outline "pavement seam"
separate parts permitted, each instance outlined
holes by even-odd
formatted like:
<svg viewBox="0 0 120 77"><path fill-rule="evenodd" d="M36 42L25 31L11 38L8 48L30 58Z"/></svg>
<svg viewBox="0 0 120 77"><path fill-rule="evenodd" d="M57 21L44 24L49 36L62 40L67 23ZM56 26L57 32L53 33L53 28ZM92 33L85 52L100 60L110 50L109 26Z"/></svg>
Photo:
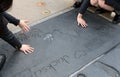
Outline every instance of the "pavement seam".
<svg viewBox="0 0 120 77"><path fill-rule="evenodd" d="M107 51L94 59L93 60L89 62L85 65L80 68L78 69L80 70L78 70L72 74L70 75L69 76L69 77L73 77L78 74L83 70L89 66L97 61L109 53L119 45L120 45L120 42L118 43L111 48Z"/></svg>

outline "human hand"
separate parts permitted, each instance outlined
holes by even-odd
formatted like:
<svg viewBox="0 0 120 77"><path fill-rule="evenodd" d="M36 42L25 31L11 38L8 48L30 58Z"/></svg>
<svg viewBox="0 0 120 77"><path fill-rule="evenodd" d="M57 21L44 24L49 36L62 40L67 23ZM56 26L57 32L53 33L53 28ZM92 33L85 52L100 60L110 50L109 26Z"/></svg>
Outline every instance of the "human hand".
<svg viewBox="0 0 120 77"><path fill-rule="evenodd" d="M24 32L28 32L30 29L30 28L26 23L29 21L27 20L20 20L19 26Z"/></svg>
<svg viewBox="0 0 120 77"><path fill-rule="evenodd" d="M88 26L86 22L82 17L80 14L78 14L77 19L78 25L80 25L84 28L86 28Z"/></svg>
<svg viewBox="0 0 120 77"><path fill-rule="evenodd" d="M29 45L23 44L22 45L20 49L22 52L26 54L34 52L34 48Z"/></svg>

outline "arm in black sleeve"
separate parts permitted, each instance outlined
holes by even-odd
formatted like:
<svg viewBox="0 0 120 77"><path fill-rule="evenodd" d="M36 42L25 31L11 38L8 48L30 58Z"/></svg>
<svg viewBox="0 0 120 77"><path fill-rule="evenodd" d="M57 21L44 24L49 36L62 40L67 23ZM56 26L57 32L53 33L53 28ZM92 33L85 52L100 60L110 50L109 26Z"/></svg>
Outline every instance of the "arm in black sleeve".
<svg viewBox="0 0 120 77"><path fill-rule="evenodd" d="M19 20L17 20L13 17L12 17L8 14L4 12L5 13L1 13L0 16L0 38L1 38L12 46L17 49L20 49L22 45L18 39L17 41L17 39L11 31L9 31L9 29L7 27L8 19L11 23L12 22L17 25L18 21ZM8 17L7 18L7 16L8 16ZM13 20L12 21L12 19L13 19Z"/></svg>
<svg viewBox="0 0 120 77"><path fill-rule="evenodd" d="M18 49L20 49L22 45L18 39L17 41L17 39L11 31L9 31L7 32L2 35L1 34L1 38L12 46L16 49L20 50Z"/></svg>
<svg viewBox="0 0 120 77"><path fill-rule="evenodd" d="M88 8L90 4L90 0L83 0L81 5L79 9L79 13L82 14L84 14L87 9Z"/></svg>
<svg viewBox="0 0 120 77"><path fill-rule="evenodd" d="M20 20L18 19L17 19L11 15L6 12L3 12L2 14L8 21L8 22L13 24L17 26L19 24Z"/></svg>

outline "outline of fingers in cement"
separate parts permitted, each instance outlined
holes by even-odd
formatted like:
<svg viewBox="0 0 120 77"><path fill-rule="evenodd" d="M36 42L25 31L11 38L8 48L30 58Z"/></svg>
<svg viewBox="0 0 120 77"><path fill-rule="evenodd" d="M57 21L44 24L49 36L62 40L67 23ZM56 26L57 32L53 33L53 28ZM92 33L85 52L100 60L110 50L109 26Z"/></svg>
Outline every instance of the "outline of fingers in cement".
<svg viewBox="0 0 120 77"><path fill-rule="evenodd" d="M120 77L120 71L119 71L114 67L100 61L97 61L95 64L103 69L106 73L112 77Z"/></svg>

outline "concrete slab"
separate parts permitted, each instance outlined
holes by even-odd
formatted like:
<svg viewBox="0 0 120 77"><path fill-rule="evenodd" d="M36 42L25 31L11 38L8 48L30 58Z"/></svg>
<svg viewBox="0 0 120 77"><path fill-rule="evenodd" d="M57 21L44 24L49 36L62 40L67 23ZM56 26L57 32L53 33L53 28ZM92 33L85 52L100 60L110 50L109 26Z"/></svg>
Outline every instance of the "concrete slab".
<svg viewBox="0 0 120 77"><path fill-rule="evenodd" d="M23 43L27 43L31 45L35 48L35 52L33 54L25 55L23 53L16 51L10 46L1 40L0 47L0 52L6 54L8 58L6 64L4 68L1 72L2 77L67 77L74 72L88 63L92 61L92 60L108 51L111 48L118 44L120 40L119 41L120 35L118 34L120 31L120 27L111 23L108 21L96 15L89 12L86 13L85 18L88 21L89 27L85 29L82 28L77 26L76 17L78 12L77 10L73 10L71 11L66 13L50 19L44 22L38 24L30 28L33 29L28 33L22 33L20 32L16 33L17 38L23 42Z"/></svg>
<svg viewBox="0 0 120 77"><path fill-rule="evenodd" d="M95 63L92 64L85 69L76 74L77 75L71 76L74 77L82 77L83 74L84 76L85 77L120 77L120 65L119 67L120 63L119 59L120 57L119 58L120 52L119 53L120 48L120 45L118 45L118 46L103 57L95 62Z"/></svg>

